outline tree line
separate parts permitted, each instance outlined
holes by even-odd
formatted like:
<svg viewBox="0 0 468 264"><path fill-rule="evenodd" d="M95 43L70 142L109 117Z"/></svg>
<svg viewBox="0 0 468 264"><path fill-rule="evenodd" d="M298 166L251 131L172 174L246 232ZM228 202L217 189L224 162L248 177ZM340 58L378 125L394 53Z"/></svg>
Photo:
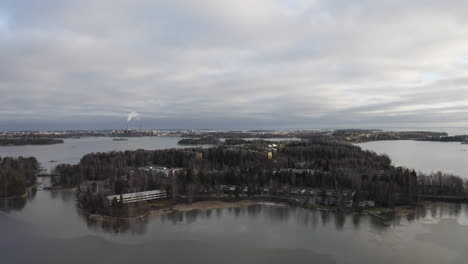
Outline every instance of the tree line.
<svg viewBox="0 0 468 264"><path fill-rule="evenodd" d="M21 157L17 158L7 157L0 157L0 197L6 197L17 196L22 195L26 193L27 188L35 184L36 180L36 175L39 165L35 157L31 157L25 158Z"/></svg>

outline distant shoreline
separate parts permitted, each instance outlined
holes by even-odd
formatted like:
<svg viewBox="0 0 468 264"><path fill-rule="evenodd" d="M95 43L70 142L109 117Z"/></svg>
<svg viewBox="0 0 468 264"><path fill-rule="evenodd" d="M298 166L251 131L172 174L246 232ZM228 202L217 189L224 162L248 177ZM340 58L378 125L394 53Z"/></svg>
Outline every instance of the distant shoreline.
<svg viewBox="0 0 468 264"><path fill-rule="evenodd" d="M44 138L0 138L0 146L15 146L36 145L46 145L63 144L64 140L60 139Z"/></svg>

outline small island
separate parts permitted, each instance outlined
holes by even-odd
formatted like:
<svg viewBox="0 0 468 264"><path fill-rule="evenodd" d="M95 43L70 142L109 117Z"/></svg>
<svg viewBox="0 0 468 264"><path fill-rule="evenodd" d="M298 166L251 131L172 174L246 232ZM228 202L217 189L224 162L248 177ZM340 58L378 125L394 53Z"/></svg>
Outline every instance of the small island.
<svg viewBox="0 0 468 264"><path fill-rule="evenodd" d="M203 137L201 138L185 138L178 141L178 144L183 145L215 145L221 143L221 141L213 137Z"/></svg>
<svg viewBox="0 0 468 264"><path fill-rule="evenodd" d="M0 138L0 146L9 146L30 145L43 145L60 144L65 142L61 139L45 138Z"/></svg>

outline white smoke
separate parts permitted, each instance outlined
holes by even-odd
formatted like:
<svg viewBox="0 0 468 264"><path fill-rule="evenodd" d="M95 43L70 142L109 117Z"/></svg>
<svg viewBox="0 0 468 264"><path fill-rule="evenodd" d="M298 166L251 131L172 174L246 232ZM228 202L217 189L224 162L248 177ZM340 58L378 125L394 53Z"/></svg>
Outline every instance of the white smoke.
<svg viewBox="0 0 468 264"><path fill-rule="evenodd" d="M133 119L138 119L139 121L139 114L136 112L134 111L132 112L128 115L127 122L131 121Z"/></svg>

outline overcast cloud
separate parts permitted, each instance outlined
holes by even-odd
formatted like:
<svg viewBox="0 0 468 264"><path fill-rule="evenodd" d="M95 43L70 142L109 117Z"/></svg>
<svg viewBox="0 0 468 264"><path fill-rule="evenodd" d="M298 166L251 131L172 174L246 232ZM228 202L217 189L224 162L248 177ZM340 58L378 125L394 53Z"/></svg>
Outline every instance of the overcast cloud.
<svg viewBox="0 0 468 264"><path fill-rule="evenodd" d="M32 1L2 0L0 4L0 129L122 128L129 113L138 112L145 128L279 128L437 126L468 126L468 1L412 0L377 1L373 0L340 1L272 0L238 1L210 0L185 1L123 0L87 0L83 1L41 0Z"/></svg>

